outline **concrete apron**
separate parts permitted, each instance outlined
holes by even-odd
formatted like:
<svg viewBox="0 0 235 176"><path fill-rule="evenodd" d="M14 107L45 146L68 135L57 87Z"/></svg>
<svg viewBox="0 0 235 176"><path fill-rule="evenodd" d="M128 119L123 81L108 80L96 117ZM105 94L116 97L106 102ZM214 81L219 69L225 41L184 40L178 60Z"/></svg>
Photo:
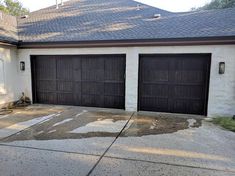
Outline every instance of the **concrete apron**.
<svg viewBox="0 0 235 176"><path fill-rule="evenodd" d="M71 157L69 154L77 154L74 160L79 161L82 167L84 163L89 163L86 171L93 171L101 175L105 172L109 170L109 166L116 168L111 170L118 175L122 174L126 175L129 171L129 168L117 169L120 167L127 165L131 168L144 162L151 165L158 164L160 170L169 167L169 164L175 167L196 167L206 171L210 171L226 172L226 174L235 173L235 155L234 144L235 135L205 122L202 123L201 117L195 116L186 116L170 114L148 113L138 112L132 117L133 113L120 110L62 106L53 106L39 105L31 106L25 109L15 111L14 114L0 118L0 147L4 149L4 154L0 156L10 157L6 153L22 153L22 157L28 153L22 149L33 149L48 153L48 157L59 157L58 153L49 153L52 152L61 152L65 158L64 162ZM38 154L35 155L35 151L30 151L36 160ZM84 160L84 155L92 158L90 159ZM71 173L77 169L70 168ZM156 172L156 167L151 166ZM13 146L21 148L10 148ZM120 174L120 169L124 172ZM63 169L60 173L64 173ZM164 167L159 166L164 165Z"/></svg>
<svg viewBox="0 0 235 176"><path fill-rule="evenodd" d="M85 108L79 107L59 106L49 107L40 105L45 108L44 109L53 111L38 117L28 116L25 110L17 111L12 117L11 114L8 118L0 119L0 124L11 124L8 126L0 129L1 134L0 135L4 137L0 141L12 145L47 149L71 152L75 152L87 154L102 155L106 149L114 140L125 125L132 114L121 110L114 110L98 108ZM41 111L41 109L36 106L32 106L34 111ZM20 122L19 122L14 119L20 119Z"/></svg>
<svg viewBox="0 0 235 176"><path fill-rule="evenodd" d="M111 145L117 136L127 123L132 113L128 113L120 110L111 110L103 109L62 106L56 106L38 105L36 106L32 106L25 109L17 110L12 114L0 117L0 173L4 173L5 176L16 175L32 175L36 176L47 175L87 175L105 152Z"/></svg>

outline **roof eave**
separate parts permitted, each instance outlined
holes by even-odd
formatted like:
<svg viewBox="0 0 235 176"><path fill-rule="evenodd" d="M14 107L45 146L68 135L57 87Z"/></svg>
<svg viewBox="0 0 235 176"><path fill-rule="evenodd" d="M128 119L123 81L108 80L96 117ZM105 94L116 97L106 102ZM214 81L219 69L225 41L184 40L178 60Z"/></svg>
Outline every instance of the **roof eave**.
<svg viewBox="0 0 235 176"><path fill-rule="evenodd" d="M0 45L7 46L18 46L18 42L13 42L0 40Z"/></svg>
<svg viewBox="0 0 235 176"><path fill-rule="evenodd" d="M176 46L197 45L222 45L235 44L235 36L230 36L228 37L212 37L190 38L186 38L164 39L146 39L124 40L110 40L88 41L75 41L47 42L22 42L18 43L18 48L22 49L37 48L75 48L96 47L122 47L143 46Z"/></svg>

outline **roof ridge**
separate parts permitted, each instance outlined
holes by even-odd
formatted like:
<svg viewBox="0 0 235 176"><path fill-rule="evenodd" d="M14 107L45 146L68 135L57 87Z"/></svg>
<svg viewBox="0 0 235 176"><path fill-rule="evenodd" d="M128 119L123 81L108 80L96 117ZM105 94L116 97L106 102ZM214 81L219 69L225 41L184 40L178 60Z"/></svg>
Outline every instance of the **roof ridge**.
<svg viewBox="0 0 235 176"><path fill-rule="evenodd" d="M124 1L128 1L133 2L146 6L153 8L157 9L155 10L160 10L170 13L176 13L174 12L173 12L163 9L149 5L135 0L122 0ZM56 3L55 5L51 5L47 7L39 9L40 10L36 10L29 13L29 14L37 12L43 10L49 9L53 7L56 7ZM81 1L79 0L68 0L64 2L64 6L65 5L69 3L72 3L72 1ZM87 1L89 0L85 0Z"/></svg>
<svg viewBox="0 0 235 176"><path fill-rule="evenodd" d="M143 5L148 6L154 8L158 10L162 10L166 12L172 13L176 13L174 12L173 12L160 8L147 4L140 2L136 0L131 0L129 1L133 1Z"/></svg>

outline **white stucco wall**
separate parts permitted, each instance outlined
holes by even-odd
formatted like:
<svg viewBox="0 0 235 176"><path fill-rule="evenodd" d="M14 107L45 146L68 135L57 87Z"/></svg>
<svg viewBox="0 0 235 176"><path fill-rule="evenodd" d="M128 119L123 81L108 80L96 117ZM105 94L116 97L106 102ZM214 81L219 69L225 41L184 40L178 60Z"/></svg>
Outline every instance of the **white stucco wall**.
<svg viewBox="0 0 235 176"><path fill-rule="evenodd" d="M28 96L32 97L31 82L30 55L42 55L81 54L126 54L126 110L131 111L137 111L138 89L138 58L139 54L160 53L164 54L171 53L212 53L211 69L210 84L209 90L208 111L208 116L218 116L228 115L230 116L235 114L235 45L215 45L213 46L175 46L153 47L121 47L99 48L81 48L51 49L22 49L18 50L18 63L21 61L25 61L26 65L26 70L23 72L19 72L19 79L21 83L19 87L20 92L25 92ZM222 61L226 62L226 70L225 74L221 75L218 74L218 63Z"/></svg>
<svg viewBox="0 0 235 176"><path fill-rule="evenodd" d="M18 95L17 80L18 82L17 75L18 75L17 70L17 50L15 47L7 46L0 45L0 58L1 62L0 75L0 85L0 108L3 104L17 100L19 98Z"/></svg>

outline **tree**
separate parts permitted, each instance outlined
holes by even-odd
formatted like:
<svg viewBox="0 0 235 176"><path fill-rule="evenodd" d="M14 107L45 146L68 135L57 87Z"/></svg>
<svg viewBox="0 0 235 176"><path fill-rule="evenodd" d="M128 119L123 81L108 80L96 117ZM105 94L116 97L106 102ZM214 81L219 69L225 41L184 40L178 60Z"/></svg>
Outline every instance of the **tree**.
<svg viewBox="0 0 235 176"><path fill-rule="evenodd" d="M190 10L206 10L217 9L221 9L235 7L235 0L213 0L209 3L208 3L201 7L197 8L193 8Z"/></svg>
<svg viewBox="0 0 235 176"><path fill-rule="evenodd" d="M29 13L29 10L23 7L22 3L21 3L17 0L0 0L0 10L8 14L15 16L19 16L24 15Z"/></svg>

